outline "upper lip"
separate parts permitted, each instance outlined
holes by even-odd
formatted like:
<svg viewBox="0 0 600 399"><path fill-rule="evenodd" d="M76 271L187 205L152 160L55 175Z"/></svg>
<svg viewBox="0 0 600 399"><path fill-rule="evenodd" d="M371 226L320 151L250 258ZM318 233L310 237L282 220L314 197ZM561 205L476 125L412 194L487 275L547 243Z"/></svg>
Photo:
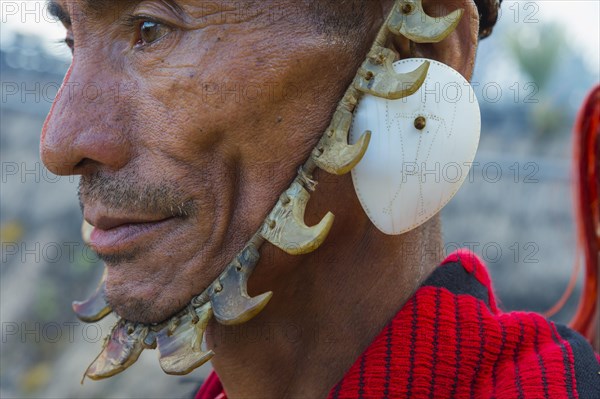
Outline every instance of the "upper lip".
<svg viewBox="0 0 600 399"><path fill-rule="evenodd" d="M101 213L91 209L90 210L86 209L84 212L84 219L93 226L101 230L110 230L124 225L135 224L159 222L170 218L173 216L155 215L151 216L147 215L143 216L130 214L126 215L111 214Z"/></svg>

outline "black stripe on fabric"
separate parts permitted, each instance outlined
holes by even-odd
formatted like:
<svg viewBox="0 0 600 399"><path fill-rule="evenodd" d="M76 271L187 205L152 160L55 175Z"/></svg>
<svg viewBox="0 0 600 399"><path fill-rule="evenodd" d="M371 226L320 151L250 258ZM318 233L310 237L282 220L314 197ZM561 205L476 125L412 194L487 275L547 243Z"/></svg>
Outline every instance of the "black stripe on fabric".
<svg viewBox="0 0 600 399"><path fill-rule="evenodd" d="M524 394L522 386L520 371L518 355L519 355L519 350L523 344L524 336L524 325L520 317L516 316L518 320L520 328L518 342L515 348L513 356L515 375L515 382L517 387L518 393L518 399L524 399Z"/></svg>
<svg viewBox="0 0 600 399"><path fill-rule="evenodd" d="M358 397L359 399L363 399L364 397L365 390L364 389L365 387L364 376L366 361L366 354L363 354L361 358L360 364L359 375L359 379L358 386L359 384Z"/></svg>
<svg viewBox="0 0 600 399"><path fill-rule="evenodd" d="M535 329L534 338L534 345L535 345L534 349L538 360L538 364L540 368L541 374L542 384L544 391L544 398L549 399L549 395L547 377L545 364L539 350L539 329L536 316L530 317L533 321Z"/></svg>
<svg viewBox="0 0 600 399"><path fill-rule="evenodd" d="M492 372L492 378L493 390L492 399L496 399L497 384L498 376L498 366L501 359L500 359L505 350L506 342L506 338L507 334L504 325L500 319L497 320L500 326L501 332L501 343L499 353L495 363L494 364Z"/></svg>
<svg viewBox="0 0 600 399"><path fill-rule="evenodd" d="M595 356L593 349L583 336L565 326L560 324L556 324L556 328L561 337L570 344L573 353L576 385L576 390L580 398L600 398L600 365Z"/></svg>
<svg viewBox="0 0 600 399"><path fill-rule="evenodd" d="M570 398L574 398L572 382L572 378L570 365L567 351L565 345L561 341L557 335L553 323L548 321L549 327L550 328L552 337L555 343L560 346L563 357L563 363L565 374L565 379L568 397Z"/></svg>
<svg viewBox="0 0 600 399"><path fill-rule="evenodd" d="M475 368L475 373L471 383L471 389L470 396L472 399L476 399L475 392L476 385L483 360L485 347L485 338L483 322L482 308L481 301L477 301L476 304L477 310L477 314L479 329L478 333L480 341L479 356Z"/></svg>
<svg viewBox="0 0 600 399"><path fill-rule="evenodd" d="M413 382L414 376L414 367L416 346L417 334L417 325L418 321L417 316L417 296L415 295L412 300L412 308L411 331L410 350L409 365L409 369L407 391L407 397L411 397L412 393Z"/></svg>
<svg viewBox="0 0 600 399"><path fill-rule="evenodd" d="M422 285L427 286L445 288L454 294L459 295L463 294L470 295L484 302L488 308L490 308L489 299L489 293L487 287L477 280L473 274L467 272L460 262L452 262L436 268L427 280Z"/></svg>
<svg viewBox="0 0 600 399"><path fill-rule="evenodd" d="M332 399L339 399L339 396L341 391L342 383L343 379L335 386L334 391L332 397Z"/></svg>
<svg viewBox="0 0 600 399"><path fill-rule="evenodd" d="M458 385L459 379L459 373L461 361L461 328L459 316L460 315L459 308L459 303L458 296L454 296L456 330L455 331L456 338L455 349L455 357L456 357L454 370L455 370L453 385L451 390L450 397L453 398L455 397Z"/></svg>
<svg viewBox="0 0 600 399"><path fill-rule="evenodd" d="M435 295L435 315L433 329L434 327L433 348L432 360L431 375L431 380L429 398L434 399L435 382L436 370L438 351L439 327L440 312L441 300L441 289L437 287Z"/></svg>
<svg viewBox="0 0 600 399"><path fill-rule="evenodd" d="M385 373L384 394L384 398L387 399L389 398L389 390L391 378L390 372L392 356L392 344L393 328L393 324L394 323L390 322L387 329L386 336L386 346L385 369Z"/></svg>

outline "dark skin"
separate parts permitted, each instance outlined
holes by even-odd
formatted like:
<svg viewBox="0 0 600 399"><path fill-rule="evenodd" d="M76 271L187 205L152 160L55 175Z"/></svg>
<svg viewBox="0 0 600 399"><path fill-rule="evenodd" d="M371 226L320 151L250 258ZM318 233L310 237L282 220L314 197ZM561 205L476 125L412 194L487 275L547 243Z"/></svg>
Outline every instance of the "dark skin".
<svg viewBox="0 0 600 399"><path fill-rule="evenodd" d="M57 2L75 53L62 94L58 96L42 132L41 157L50 170L59 175L78 174L82 176L81 199L84 216L98 231L91 245L108 264L107 298L117 314L132 321L161 322L180 310L190 299L205 289L255 232L329 123L333 110L356 72L393 2L386 0L366 2L364 24L350 37L321 32L309 17L297 11L292 18L273 18L271 2L243 2L245 11L226 9L207 10L200 1L152 1L94 2L95 11L83 0ZM402 236L385 236L372 226L359 204L349 175L340 177L317 173L320 184L308 207L306 221L310 226L331 210L337 217L324 247L309 255L293 257L265 244L260 262L250 282L251 295L273 290L273 300L258 317L240 327L226 327L212 322L207 333L208 344L217 354L212 362L230 397L324 397L442 258L442 243L438 218ZM467 0L452 5L429 2L426 7L433 16L461 7L467 11L457 30L440 44L410 46L402 40L392 43L402 57L424 56L442 61L470 78L476 51L478 20L473 1Z"/></svg>

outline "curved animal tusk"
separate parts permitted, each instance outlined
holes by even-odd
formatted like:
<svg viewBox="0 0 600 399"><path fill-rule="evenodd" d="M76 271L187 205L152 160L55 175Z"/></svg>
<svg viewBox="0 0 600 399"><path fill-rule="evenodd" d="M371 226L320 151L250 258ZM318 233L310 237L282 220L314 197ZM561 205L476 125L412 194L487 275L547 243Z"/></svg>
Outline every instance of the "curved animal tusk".
<svg viewBox="0 0 600 399"><path fill-rule="evenodd" d="M159 331L156 335L157 348L159 352L159 360L161 368L165 373L173 375L185 375L204 364L212 358L214 354L212 350L205 352L201 347L205 330L213 314L210 302L183 315L181 317L176 325L168 326Z"/></svg>
<svg viewBox="0 0 600 399"><path fill-rule="evenodd" d="M267 304L272 296L272 292L264 293L256 297L252 298L247 294L247 283L248 279L260 257L258 250L251 244L244 248L240 254L228 266L225 271L218 280L218 283L212 285L209 295L215 317L219 323L226 325L233 325L242 323L248 321L261 311Z"/></svg>
<svg viewBox="0 0 600 399"><path fill-rule="evenodd" d="M357 78L355 81L355 87L362 92L370 94L379 97L392 100L399 99L410 95L416 92L421 86L426 78L430 63L425 62L412 72L401 74L395 72L393 65L395 54L392 50L382 47L376 47L370 52L368 57L359 70Z"/></svg>
<svg viewBox="0 0 600 399"><path fill-rule="evenodd" d="M426 14L422 5L422 0L402 0L397 2L387 26L390 31L396 35L402 35L414 42L419 43L436 43L446 38L457 26L464 12L464 9L458 9L443 17L432 17Z"/></svg>
<svg viewBox="0 0 600 399"><path fill-rule="evenodd" d="M364 155L368 147L371 136L371 132L367 131L362 135L356 143L352 145L348 144L348 136L352 120L352 113L346 109L338 108L335 113L326 134L322 137L318 145L313 151L312 156L313 160L318 167L332 174L341 175L348 173L358 164Z"/></svg>
<svg viewBox="0 0 600 399"><path fill-rule="evenodd" d="M321 245L327 236L333 223L334 215L329 211L317 225L310 227L306 226L304 222L304 215L308 200L310 196L308 192L297 179L296 179L280 199L261 227L260 234L271 243L289 254L294 255L306 254L315 250Z"/></svg>
<svg viewBox="0 0 600 399"><path fill-rule="evenodd" d="M94 227L88 223L84 220L82 223L81 230L82 238L83 242L87 245L89 245L91 241L91 234L93 230Z"/></svg>
<svg viewBox="0 0 600 399"><path fill-rule="evenodd" d="M111 313L112 310L106 301L105 297L106 281L105 283L107 272L105 268L102 278L97 288L90 298L84 301L73 301L72 306L73 310L78 318L82 321L90 323L99 321Z"/></svg>
<svg viewBox="0 0 600 399"><path fill-rule="evenodd" d="M84 376L94 380L98 380L110 377L123 371L136 362L144 348L153 348L145 341L149 331L149 327L139 324L135 326L133 323L120 319L112 330L110 335L106 337L102 351L87 369Z"/></svg>

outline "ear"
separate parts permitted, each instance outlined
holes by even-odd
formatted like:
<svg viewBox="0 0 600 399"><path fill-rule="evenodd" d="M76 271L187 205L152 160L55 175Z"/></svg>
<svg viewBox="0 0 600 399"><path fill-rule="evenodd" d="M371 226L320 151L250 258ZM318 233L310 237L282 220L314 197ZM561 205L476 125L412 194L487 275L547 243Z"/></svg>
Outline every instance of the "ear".
<svg viewBox="0 0 600 399"><path fill-rule="evenodd" d="M473 71L478 41L479 19L477 8L473 0L455 0L449 1L423 0L423 6L426 13L433 17L442 17L459 8L463 9L464 13L456 29L447 37L439 43L414 43L403 37L395 37L393 43L401 58L408 58L413 57L434 59L448 65L462 74L469 81Z"/></svg>

